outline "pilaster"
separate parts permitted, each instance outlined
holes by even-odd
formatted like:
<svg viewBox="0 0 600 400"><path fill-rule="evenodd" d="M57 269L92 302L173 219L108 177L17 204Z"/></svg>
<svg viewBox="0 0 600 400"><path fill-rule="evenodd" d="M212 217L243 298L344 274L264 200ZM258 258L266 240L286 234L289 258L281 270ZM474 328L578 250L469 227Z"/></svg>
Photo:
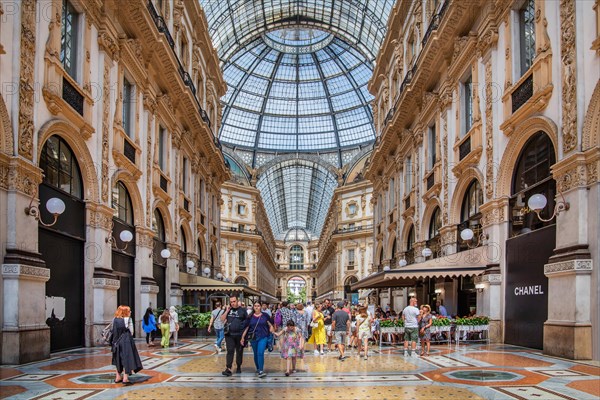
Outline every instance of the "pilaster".
<svg viewBox="0 0 600 400"><path fill-rule="evenodd" d="M499 264L489 264L483 275L475 277L475 282L479 287L477 295L477 306L478 314L483 315L487 315L490 319L489 336L491 341L495 343L502 342L502 312L501 307L503 296L502 285L502 277Z"/></svg>

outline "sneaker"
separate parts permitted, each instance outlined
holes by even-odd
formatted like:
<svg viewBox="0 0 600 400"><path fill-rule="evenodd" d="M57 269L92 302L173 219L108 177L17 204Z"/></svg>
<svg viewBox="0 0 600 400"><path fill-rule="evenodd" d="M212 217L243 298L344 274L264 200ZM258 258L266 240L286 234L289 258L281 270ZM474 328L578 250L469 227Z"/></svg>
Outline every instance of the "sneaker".
<svg viewBox="0 0 600 400"><path fill-rule="evenodd" d="M273 347L274 346L270 345L268 347L268 352L272 352L273 351Z"/></svg>
<svg viewBox="0 0 600 400"><path fill-rule="evenodd" d="M258 375L259 378L264 378L268 375L263 371L260 371Z"/></svg>
<svg viewBox="0 0 600 400"><path fill-rule="evenodd" d="M409 355L407 351L404 351L404 357L408 357Z"/></svg>
<svg viewBox="0 0 600 400"><path fill-rule="evenodd" d="M325 353L324 352L320 352L320 354L322 357Z"/></svg>
<svg viewBox="0 0 600 400"><path fill-rule="evenodd" d="M416 351L412 353L412 358L418 358L419 357Z"/></svg>
<svg viewBox="0 0 600 400"><path fill-rule="evenodd" d="M237 367L236 372L236 374L241 374L242 372L241 367Z"/></svg>
<svg viewBox="0 0 600 400"><path fill-rule="evenodd" d="M322 352L320 353L319 352L318 350L314 350L314 355L316 356L320 354L321 354L322 356L323 353Z"/></svg>
<svg viewBox="0 0 600 400"><path fill-rule="evenodd" d="M223 371L222 374L222 375L227 376L231 376L233 375L231 370L227 369Z"/></svg>
<svg viewBox="0 0 600 400"><path fill-rule="evenodd" d="M219 352L220 352L220 348L215 344L214 346L216 351Z"/></svg>

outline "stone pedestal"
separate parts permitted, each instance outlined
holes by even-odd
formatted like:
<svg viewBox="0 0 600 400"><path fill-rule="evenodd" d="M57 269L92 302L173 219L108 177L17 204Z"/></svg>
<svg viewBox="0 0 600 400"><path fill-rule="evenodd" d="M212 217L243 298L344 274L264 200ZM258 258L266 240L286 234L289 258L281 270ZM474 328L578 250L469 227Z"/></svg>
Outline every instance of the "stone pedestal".
<svg viewBox="0 0 600 400"><path fill-rule="evenodd" d="M500 273L500 267L496 264L492 264L487 267L484 274L475 278L475 282L477 286L482 286L477 293L477 314L490 317L490 323L489 336L491 342L495 343L502 342L502 318L501 314L502 294L503 294L501 285L502 281L502 276Z"/></svg>
<svg viewBox="0 0 600 400"><path fill-rule="evenodd" d="M173 306L182 305L183 291L178 283L172 283L170 289L170 306Z"/></svg>
<svg viewBox="0 0 600 400"><path fill-rule="evenodd" d="M592 354L591 295L591 277L593 268L591 259L575 259L556 262L545 265L544 272L548 279L549 293L554 295L549 296L548 313L548 319L544 325L544 353L549 355L572 359L592 359Z"/></svg>
<svg viewBox="0 0 600 400"><path fill-rule="evenodd" d="M2 359L2 364L21 364L48 358L50 354L50 328L46 325L45 294L45 284L50 278L50 270L44 267L28 265L22 263L16 264L9 263L12 257L24 261L27 255L24 251L8 251L2 266L3 294ZM33 264L41 261L38 254L30 253Z"/></svg>
<svg viewBox="0 0 600 400"><path fill-rule="evenodd" d="M144 315L148 307L152 307L152 309L156 309L157 299L157 295L159 292L159 288L156 282L153 278L143 277L141 281L141 305L142 315Z"/></svg>
<svg viewBox="0 0 600 400"><path fill-rule="evenodd" d="M95 269L92 282L93 294L93 318L91 327L90 342L88 345L92 346L101 345L105 345L101 339L101 331L112 321L117 305L117 292L120 287L120 281L112 274L112 270L102 269Z"/></svg>

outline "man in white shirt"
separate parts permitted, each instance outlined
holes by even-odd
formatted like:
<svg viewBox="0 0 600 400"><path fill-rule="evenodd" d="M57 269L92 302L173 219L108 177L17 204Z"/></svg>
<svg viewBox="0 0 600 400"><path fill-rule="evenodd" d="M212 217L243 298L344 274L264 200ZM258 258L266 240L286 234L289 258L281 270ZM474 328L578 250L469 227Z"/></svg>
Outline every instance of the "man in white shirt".
<svg viewBox="0 0 600 400"><path fill-rule="evenodd" d="M418 317L420 312L417 306L417 300L415 297L411 297L408 306L402 311L402 318L404 322L404 356L407 357L412 354L413 357L417 358L416 346L418 339ZM410 351L408 346L409 342L412 342Z"/></svg>

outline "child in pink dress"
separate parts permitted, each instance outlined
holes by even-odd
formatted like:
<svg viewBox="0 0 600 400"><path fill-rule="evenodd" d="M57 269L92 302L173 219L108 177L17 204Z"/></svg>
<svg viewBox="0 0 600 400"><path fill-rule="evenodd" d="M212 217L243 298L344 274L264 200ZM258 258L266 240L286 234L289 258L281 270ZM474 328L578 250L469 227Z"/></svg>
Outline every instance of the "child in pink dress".
<svg viewBox="0 0 600 400"><path fill-rule="evenodd" d="M290 319L287 323L287 327L279 332L274 333L274 335L278 336L284 335L280 342L281 342L281 357L287 360L286 370L285 375L288 376L295 371L297 358L303 358L304 354L304 337L301 329L297 328L294 321Z"/></svg>

